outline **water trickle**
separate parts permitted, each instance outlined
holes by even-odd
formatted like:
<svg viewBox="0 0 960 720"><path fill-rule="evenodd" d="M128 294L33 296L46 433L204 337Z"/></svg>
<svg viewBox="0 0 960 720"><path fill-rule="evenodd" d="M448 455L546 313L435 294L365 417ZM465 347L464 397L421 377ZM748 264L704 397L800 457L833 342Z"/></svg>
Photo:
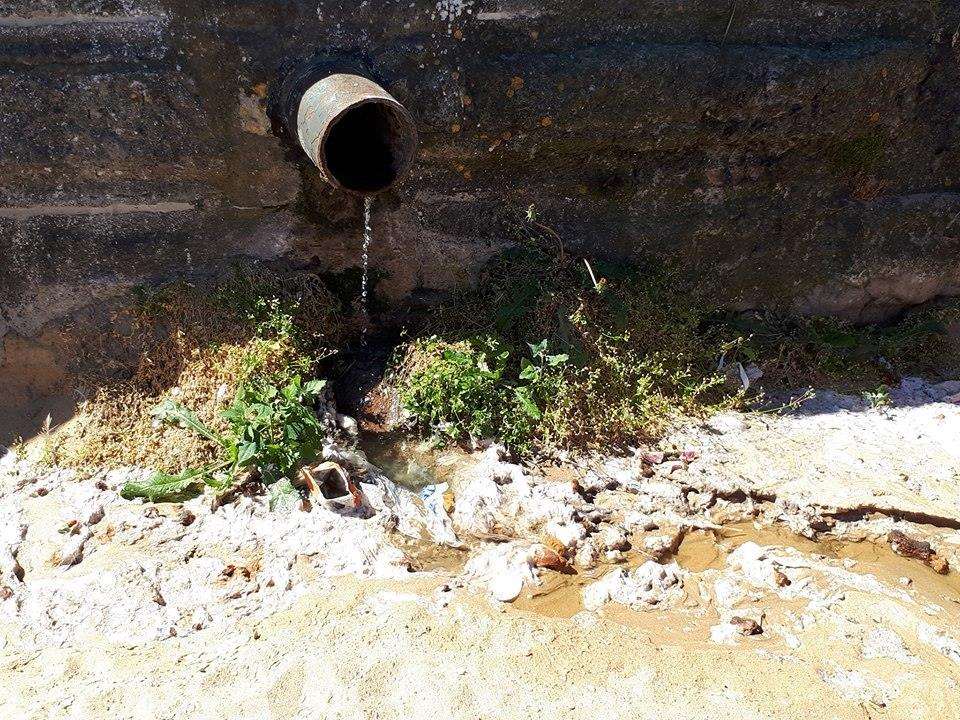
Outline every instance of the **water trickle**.
<svg viewBox="0 0 960 720"><path fill-rule="evenodd" d="M371 224L373 201L373 196L366 196L364 202L364 233L362 255L361 302L361 309L363 325L362 330L362 343L366 344L369 321L368 285L369 279L369 251L372 240L372 229Z"/></svg>

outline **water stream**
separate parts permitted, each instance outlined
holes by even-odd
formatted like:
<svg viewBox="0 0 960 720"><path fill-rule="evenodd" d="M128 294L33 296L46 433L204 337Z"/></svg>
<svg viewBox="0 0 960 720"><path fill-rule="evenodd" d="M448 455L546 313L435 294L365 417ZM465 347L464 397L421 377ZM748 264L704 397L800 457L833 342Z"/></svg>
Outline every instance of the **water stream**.
<svg viewBox="0 0 960 720"><path fill-rule="evenodd" d="M361 303L361 309L363 325L361 343L366 346L369 321L369 304L368 295L369 273L369 252L372 240L372 220L373 197L368 195L364 200L364 232L362 254Z"/></svg>

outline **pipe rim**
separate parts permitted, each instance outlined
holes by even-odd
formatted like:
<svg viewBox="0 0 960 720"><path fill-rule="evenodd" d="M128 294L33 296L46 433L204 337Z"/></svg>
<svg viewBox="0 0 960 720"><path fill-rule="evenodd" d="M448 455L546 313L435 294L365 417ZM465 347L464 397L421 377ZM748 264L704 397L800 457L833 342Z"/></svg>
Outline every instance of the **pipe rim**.
<svg viewBox="0 0 960 720"><path fill-rule="evenodd" d="M325 125L323 131L316 137L311 145L311 157L329 184L342 191L361 196L375 195L390 189L403 180L409 172L415 157L418 138L415 121L410 111L392 97L377 96L363 98L346 105ZM386 183L374 189L360 189L344 185L340 177L330 168L325 150L327 141L339 124L346 116L367 105L389 108L399 122L401 129L402 141L399 148L402 154L394 157L395 170L391 179Z"/></svg>

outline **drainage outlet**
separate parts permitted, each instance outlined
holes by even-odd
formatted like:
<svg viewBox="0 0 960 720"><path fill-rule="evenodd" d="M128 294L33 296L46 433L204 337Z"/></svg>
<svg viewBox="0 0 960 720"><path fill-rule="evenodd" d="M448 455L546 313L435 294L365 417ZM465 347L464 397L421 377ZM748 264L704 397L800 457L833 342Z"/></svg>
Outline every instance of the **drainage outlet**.
<svg viewBox="0 0 960 720"><path fill-rule="evenodd" d="M333 74L308 87L300 102L297 120L297 134L301 145L328 183L337 188L360 195L372 195L390 189L405 175L413 161L417 144L417 132L411 114L384 89L369 79L357 75Z"/></svg>

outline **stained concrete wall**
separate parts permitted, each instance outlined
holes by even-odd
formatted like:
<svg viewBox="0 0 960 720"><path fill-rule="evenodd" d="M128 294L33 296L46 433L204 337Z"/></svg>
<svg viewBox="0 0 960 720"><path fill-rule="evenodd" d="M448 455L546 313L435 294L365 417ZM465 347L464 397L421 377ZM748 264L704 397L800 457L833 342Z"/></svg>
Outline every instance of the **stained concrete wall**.
<svg viewBox="0 0 960 720"><path fill-rule="evenodd" d="M17 0L0 4L0 376L7 390L6 417L43 417L51 389L69 384L69 358L58 357L52 333L137 284L203 271L240 255L338 269L357 264L360 220L356 200L327 192L301 154L274 133L267 102L278 77L318 54L361 58L373 75L417 116L423 146L412 177L378 203L373 264L388 273L378 290L392 300L467 281L484 258L511 238L510 227L531 203L573 248L611 257L657 256L687 269L694 284L733 307L785 306L870 320L960 289L960 0L688 1L343 0Z"/></svg>

